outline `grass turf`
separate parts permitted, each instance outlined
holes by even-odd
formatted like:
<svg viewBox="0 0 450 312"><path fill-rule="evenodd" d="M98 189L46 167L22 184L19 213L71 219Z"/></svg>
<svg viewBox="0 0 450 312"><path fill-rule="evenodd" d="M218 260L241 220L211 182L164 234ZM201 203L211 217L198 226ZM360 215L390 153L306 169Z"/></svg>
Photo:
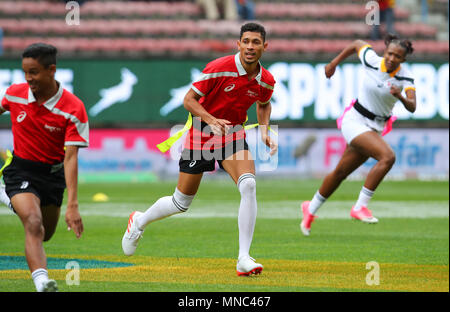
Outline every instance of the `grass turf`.
<svg viewBox="0 0 450 312"><path fill-rule="evenodd" d="M260 277L238 278L235 272L235 260L238 247L237 221L235 217L193 217L177 216L151 224L146 231L134 257L122 256L121 240L127 221L127 214L137 208L144 209L159 197L171 194L175 185L174 181L144 184L80 184L80 210L86 214L83 218L86 231L78 241L71 232L67 232L63 215L54 236L45 246L47 255L64 258L74 257L133 263L131 267L111 269L81 269L80 286L69 286L64 283L68 270L50 270L50 276L57 279L60 291L310 291L449 291L449 255L448 182L385 181L378 190L372 202L383 201L393 203L389 209L396 210L395 203L440 202L447 205L447 215L439 217L427 217L427 210L434 209L433 204L423 207L424 217L404 218L381 217L378 225L368 225L350 220L347 216L340 218L326 218L328 208L324 206L320 211L324 217L316 220L311 237L302 237L298 225L301 219L277 214L284 202L299 202L310 199L320 184L318 180L258 180L257 193L260 210L271 210L270 214L257 220L251 254L266 267ZM206 212L212 209L208 203L215 203L218 213L222 208L237 211L240 196L231 180L210 180L202 183L197 198L189 210ZM1 255L23 255L23 229L17 216L5 214L0 217ZM12 271L0 268L0 291L34 291L29 272L25 270ZM359 192L362 182L346 180L326 205L330 206L339 201L354 201ZM109 197L109 204L116 204L122 215L112 217L101 211L96 215L99 205L92 203L92 196L98 192L105 192ZM366 264L370 260L380 264L380 285L370 286L366 284ZM263 205L267 202L275 203L269 208Z"/></svg>

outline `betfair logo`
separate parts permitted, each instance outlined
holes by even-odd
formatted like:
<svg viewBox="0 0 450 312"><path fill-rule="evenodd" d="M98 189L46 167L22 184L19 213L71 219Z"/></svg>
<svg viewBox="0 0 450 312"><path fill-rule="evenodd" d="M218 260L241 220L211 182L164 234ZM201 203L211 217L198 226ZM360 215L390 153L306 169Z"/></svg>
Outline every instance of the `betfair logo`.
<svg viewBox="0 0 450 312"><path fill-rule="evenodd" d="M51 132L60 132L64 129L58 127L50 126L46 124L45 123L44 128Z"/></svg>

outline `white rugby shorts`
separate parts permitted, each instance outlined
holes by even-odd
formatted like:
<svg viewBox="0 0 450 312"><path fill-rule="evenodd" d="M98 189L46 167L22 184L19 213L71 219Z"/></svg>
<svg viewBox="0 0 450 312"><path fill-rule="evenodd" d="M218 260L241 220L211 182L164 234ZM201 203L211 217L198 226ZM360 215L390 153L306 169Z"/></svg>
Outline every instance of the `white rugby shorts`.
<svg viewBox="0 0 450 312"><path fill-rule="evenodd" d="M346 112L342 120L341 131L347 143L350 144L353 139L363 133L369 131L375 131L381 135L384 127L384 122L373 121L363 116L357 111L353 107L348 111Z"/></svg>

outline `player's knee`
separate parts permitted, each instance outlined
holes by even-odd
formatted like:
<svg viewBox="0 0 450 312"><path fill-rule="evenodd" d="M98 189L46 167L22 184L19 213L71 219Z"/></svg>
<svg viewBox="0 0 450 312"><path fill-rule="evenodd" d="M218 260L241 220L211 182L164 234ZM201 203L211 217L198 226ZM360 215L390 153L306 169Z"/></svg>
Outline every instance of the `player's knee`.
<svg viewBox="0 0 450 312"><path fill-rule="evenodd" d="M42 223L42 219L40 216L32 214L32 215L27 216L24 221L24 225L25 231L27 234L35 236L44 237L45 231Z"/></svg>
<svg viewBox="0 0 450 312"><path fill-rule="evenodd" d="M391 169L393 166L395 162L396 158L394 153L393 152L391 153L387 153L381 156L379 160L378 161L377 166L382 169L386 171Z"/></svg>
<svg viewBox="0 0 450 312"><path fill-rule="evenodd" d="M188 195L184 194L177 189L179 188L176 188L172 198L173 203L180 212L186 212L190 206L195 196L196 195Z"/></svg>
<svg viewBox="0 0 450 312"><path fill-rule="evenodd" d="M390 153L385 157L385 161L387 165L387 166L392 167L394 164L396 160L396 157L394 153Z"/></svg>
<svg viewBox="0 0 450 312"><path fill-rule="evenodd" d="M237 185L239 190L242 194L255 194L256 192L256 182L255 177L253 174L249 173L245 173L239 177Z"/></svg>

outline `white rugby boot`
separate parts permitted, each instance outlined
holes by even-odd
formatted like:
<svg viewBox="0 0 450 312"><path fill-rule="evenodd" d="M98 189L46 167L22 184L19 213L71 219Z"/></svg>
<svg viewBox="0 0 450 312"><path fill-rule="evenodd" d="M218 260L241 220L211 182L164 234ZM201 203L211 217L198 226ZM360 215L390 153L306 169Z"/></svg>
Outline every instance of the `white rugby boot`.
<svg viewBox="0 0 450 312"><path fill-rule="evenodd" d="M135 220L138 216L142 214L142 212L137 211L133 211L135 212L131 213L129 219L127 228L123 236L122 243L122 248L125 255L130 256L134 254L137 247L139 241L144 231L139 229L137 225Z"/></svg>
<svg viewBox="0 0 450 312"><path fill-rule="evenodd" d="M57 284L55 280L50 279L45 281L42 284L42 291L45 292L57 292L58 290Z"/></svg>
<svg viewBox="0 0 450 312"><path fill-rule="evenodd" d="M236 267L237 275L240 276L248 276L252 274L256 275L261 273L264 267L260 264L255 262L255 259L247 255L248 256L243 256L239 258Z"/></svg>

